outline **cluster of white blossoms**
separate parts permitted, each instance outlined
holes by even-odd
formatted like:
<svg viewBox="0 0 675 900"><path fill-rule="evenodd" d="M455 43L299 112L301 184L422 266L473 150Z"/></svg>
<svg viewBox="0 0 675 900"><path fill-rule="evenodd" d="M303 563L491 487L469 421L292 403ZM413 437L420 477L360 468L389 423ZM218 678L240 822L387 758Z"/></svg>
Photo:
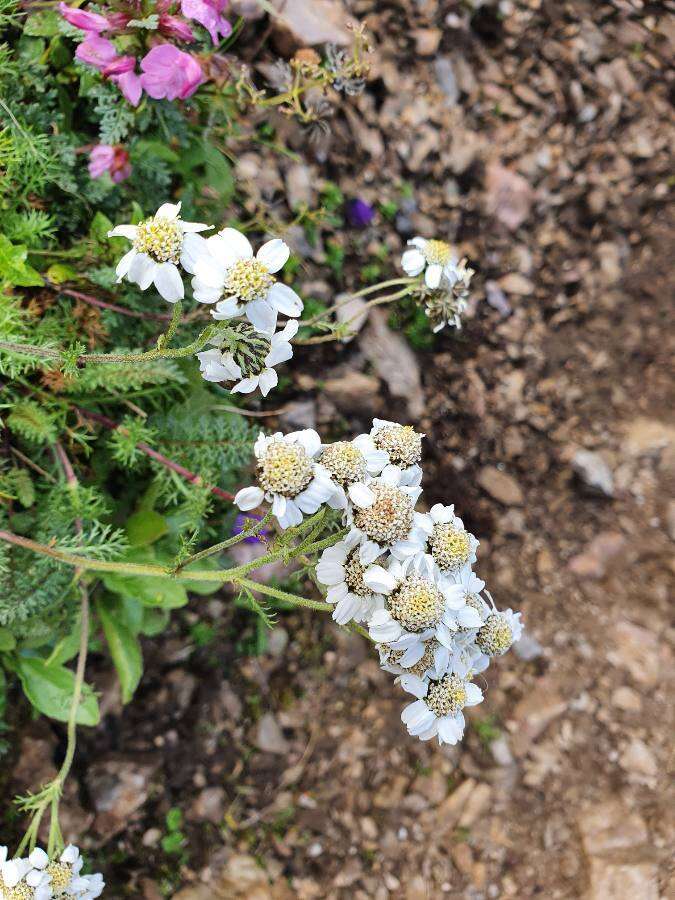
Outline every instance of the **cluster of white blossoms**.
<svg viewBox="0 0 675 900"><path fill-rule="evenodd" d="M144 290L153 285L164 299L172 303L183 299L185 291L180 267L191 276L194 299L201 303L213 305L212 318L229 324L209 342L214 348L197 353L202 375L208 381L233 383L232 392L250 393L258 388L264 397L279 382L274 366L293 358L291 342L298 329L297 319L302 313L303 303L298 294L276 277L290 257L290 249L283 240L276 238L265 242L255 255L247 237L236 229L227 227L206 238L198 232L211 230L212 226L184 221L180 218L180 204L164 203L155 215L137 225L118 225L109 232L110 237L126 237L134 244L118 263L116 271L119 282L125 278ZM284 327L277 331L277 321L280 314L289 318Z"/></svg>
<svg viewBox="0 0 675 900"><path fill-rule="evenodd" d="M101 896L105 885L101 874L81 875L83 860L77 847L69 845L58 858L51 859L45 851L39 848L32 851L28 857L9 859L7 847L0 847L0 900L93 900Z"/></svg>
<svg viewBox="0 0 675 900"><path fill-rule="evenodd" d="M333 617L338 624L363 623L378 648L382 668L396 675L401 686L416 699L404 709L402 718L410 734L426 741L436 736L440 743L456 744L464 734L463 708L480 703L484 695L471 678L486 669L492 657L503 655L523 633L519 613L497 611L483 583L472 571L479 543L449 506L435 504L428 513L415 510L422 488L422 436L411 427L375 418L370 432L352 440L323 445L316 431L308 429L287 434L260 435L255 445L258 484L239 491L234 500L241 510L251 510L268 501L282 529L297 525L325 504L341 512L349 532L341 540L323 551L316 568L317 581L327 588L326 600L335 606Z"/></svg>
<svg viewBox="0 0 675 900"><path fill-rule="evenodd" d="M407 242L411 247L403 253L401 260L402 267L408 276L415 277L424 273L424 286L420 291L426 314L430 320L434 332L438 332L447 324L453 325L456 329L461 329L461 317L467 306L471 279L475 273L473 269L467 267L467 260L458 258L453 254L451 246L446 241L416 237Z"/></svg>

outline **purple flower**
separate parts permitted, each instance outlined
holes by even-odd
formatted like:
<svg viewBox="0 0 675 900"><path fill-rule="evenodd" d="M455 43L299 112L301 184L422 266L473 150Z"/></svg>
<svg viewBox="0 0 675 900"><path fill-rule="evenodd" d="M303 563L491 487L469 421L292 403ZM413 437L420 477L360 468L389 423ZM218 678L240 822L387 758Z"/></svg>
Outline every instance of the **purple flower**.
<svg viewBox="0 0 675 900"><path fill-rule="evenodd" d="M375 216L375 212L374 208L364 201L358 198L347 201L346 207L346 217L350 225L355 228L366 228L371 224Z"/></svg>
<svg viewBox="0 0 675 900"><path fill-rule="evenodd" d="M116 83L123 95L130 104L135 107L138 105L142 94L142 88L141 77L133 71L129 70L117 75L111 75L110 80Z"/></svg>
<svg viewBox="0 0 675 900"><path fill-rule="evenodd" d="M195 40L195 35L187 22L183 19L177 16L171 15L163 12L159 17L158 28L161 33L168 37L183 41L190 42Z"/></svg>
<svg viewBox="0 0 675 900"><path fill-rule="evenodd" d="M199 62L189 54L179 50L171 44L162 44L152 48L140 63L143 73L140 78L142 87L153 99L185 99L191 96L205 79Z"/></svg>
<svg viewBox="0 0 675 900"><path fill-rule="evenodd" d="M61 1L58 8L63 18L75 27L88 32L100 33L110 27L107 18L99 14L86 11L70 7Z"/></svg>
<svg viewBox="0 0 675 900"><path fill-rule="evenodd" d="M75 55L77 59L102 71L116 59L117 55L115 47L111 41L101 37L95 33L88 33L87 37L77 48Z"/></svg>
<svg viewBox="0 0 675 900"><path fill-rule="evenodd" d="M88 168L91 179L101 177L105 172L109 172L113 182L118 183L131 176L131 166L128 152L120 145L116 146L101 144L94 147L91 152Z"/></svg>
<svg viewBox="0 0 675 900"><path fill-rule="evenodd" d="M221 15L227 4L227 0L181 0L181 11L183 15L200 23L209 33L214 45L219 43L221 39L231 35L232 27L229 21Z"/></svg>
<svg viewBox="0 0 675 900"><path fill-rule="evenodd" d="M239 513L236 518L232 530L232 534L235 535L241 534L245 528L250 527L252 520L260 522L262 517L250 512L248 513ZM243 539L242 543L265 543L264 538L270 533L269 529L263 528L255 535L249 536Z"/></svg>

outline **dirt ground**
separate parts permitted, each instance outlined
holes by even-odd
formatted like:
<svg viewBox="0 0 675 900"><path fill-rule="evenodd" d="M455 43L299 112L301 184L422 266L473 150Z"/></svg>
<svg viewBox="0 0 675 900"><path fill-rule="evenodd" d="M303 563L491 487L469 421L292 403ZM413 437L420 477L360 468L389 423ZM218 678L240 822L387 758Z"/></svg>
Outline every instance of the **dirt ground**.
<svg viewBox="0 0 675 900"><path fill-rule="evenodd" d="M672 856L674 798L668 784L672 732L672 629L668 619L675 533L672 338L672 109L675 3L511 1L500 6L421 2L354 0L348 12L368 22L375 39L374 76L367 90L336 117L324 160L306 146L301 164L248 149L240 163L244 175L261 171L261 197L290 186L311 196L322 177L371 202L394 199L403 180L414 188L395 216L343 237L349 261L341 278L327 283L318 252L303 274L306 297L348 289L378 242L390 249L387 274L395 268L404 241L414 234L449 237L479 270L468 320L461 334L443 332L428 349L413 351L384 312L374 313L353 343L301 352L285 397L281 428L315 425L330 436L368 430L373 414L415 423L426 434L425 502L451 502L481 542L478 567L499 605L523 610L527 637L486 673L486 702L473 711L463 745L444 749L410 740L398 719L405 696L379 668L367 642L314 615L281 613L264 652L255 656L252 617L221 598L206 600L207 618L184 612L168 635L145 644L149 670L134 703L122 711L106 671L98 673L106 710L104 727L84 739L76 783L66 801L69 821L106 875L112 897L194 900L226 898L423 900L518 897L654 900L675 895ZM58 733L44 725L26 732L16 786L31 783L59 757Z"/></svg>

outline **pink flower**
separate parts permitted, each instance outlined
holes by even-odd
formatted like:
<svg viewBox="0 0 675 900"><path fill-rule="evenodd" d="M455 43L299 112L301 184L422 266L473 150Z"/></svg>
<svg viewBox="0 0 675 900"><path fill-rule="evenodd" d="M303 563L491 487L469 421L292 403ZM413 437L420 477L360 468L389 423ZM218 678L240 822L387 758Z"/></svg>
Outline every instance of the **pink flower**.
<svg viewBox="0 0 675 900"><path fill-rule="evenodd" d="M107 18L99 14L70 7L65 2L60 2L58 7L62 17L72 25L82 30L89 32L99 33L107 29L109 25Z"/></svg>
<svg viewBox="0 0 675 900"><path fill-rule="evenodd" d="M75 54L77 59L100 70L104 69L116 58L117 54L116 50L111 41L94 33L89 33L84 41L78 46Z"/></svg>
<svg viewBox="0 0 675 900"><path fill-rule="evenodd" d="M158 28L161 33L168 37L183 41L190 42L195 40L195 35L187 22L182 18L164 13L159 16Z"/></svg>
<svg viewBox="0 0 675 900"><path fill-rule="evenodd" d="M140 78L143 89L154 99L185 99L193 94L205 79L199 62L189 54L179 50L171 44L162 44L152 48L140 63L143 73Z"/></svg>
<svg viewBox="0 0 675 900"><path fill-rule="evenodd" d="M129 177L131 173L131 166L128 152L120 145L115 146L102 144L92 148L88 169L91 179L101 177L105 172L109 172L114 183L118 183Z"/></svg>
<svg viewBox="0 0 675 900"><path fill-rule="evenodd" d="M218 44L222 38L229 36L233 30L229 21L221 15L227 4L227 0L181 0L181 11L183 15L200 23L209 33L214 44Z"/></svg>
<svg viewBox="0 0 675 900"><path fill-rule="evenodd" d="M118 75L111 76L111 81L117 84L123 95L130 104L135 107L138 105L142 94L142 88L141 77L133 71L128 71Z"/></svg>

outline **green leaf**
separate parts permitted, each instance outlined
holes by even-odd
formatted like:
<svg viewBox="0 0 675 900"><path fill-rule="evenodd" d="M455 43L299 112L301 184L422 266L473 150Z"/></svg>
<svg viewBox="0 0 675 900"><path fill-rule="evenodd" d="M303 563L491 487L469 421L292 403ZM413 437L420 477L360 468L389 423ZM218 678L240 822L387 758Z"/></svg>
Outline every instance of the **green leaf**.
<svg viewBox="0 0 675 900"><path fill-rule="evenodd" d="M141 546L151 544L169 532L169 526L167 520L153 509L145 509L132 514L126 522L126 532L131 546Z"/></svg>
<svg viewBox="0 0 675 900"><path fill-rule="evenodd" d="M235 188L235 183L231 164L223 154L215 147L208 143L204 143L204 154L206 173L205 182L218 193L221 202L226 205L232 198Z"/></svg>
<svg viewBox="0 0 675 900"><path fill-rule="evenodd" d="M179 162L179 156L165 144L159 141L147 140L138 140L134 146L134 154L144 155L162 160L168 163L174 164Z"/></svg>
<svg viewBox="0 0 675 900"><path fill-rule="evenodd" d="M16 640L13 634L6 628L0 627L0 651L10 651L14 649L16 645Z"/></svg>
<svg viewBox="0 0 675 900"><path fill-rule="evenodd" d="M147 637L153 637L158 635L164 631L170 622L170 612L166 609L145 607L143 610L143 617L140 632Z"/></svg>
<svg viewBox="0 0 675 900"><path fill-rule="evenodd" d="M110 219L101 212L97 211L90 225L90 235L93 240L100 244L108 242L108 232L113 229L113 224Z"/></svg>
<svg viewBox="0 0 675 900"><path fill-rule="evenodd" d="M26 263L28 248L24 245L13 245L4 234L0 234L0 281L6 281L13 285L25 287L32 286L39 286L43 284L43 280L38 272Z"/></svg>
<svg viewBox="0 0 675 900"><path fill-rule="evenodd" d="M54 10L46 9L37 12L29 16L26 20L23 26L23 30L24 34L34 37L52 37L58 34L60 29L61 16Z"/></svg>
<svg viewBox="0 0 675 900"><path fill-rule="evenodd" d="M188 601L187 591L182 583L169 576L120 575L116 573L105 573L102 578L105 585L112 592L124 598L131 598L148 607L158 607L168 609L178 608L186 605ZM136 547L129 550L124 559L128 562L157 564L158 561L151 547L141 548Z"/></svg>
<svg viewBox="0 0 675 900"><path fill-rule="evenodd" d="M62 666L47 666L43 659L18 657L16 664L17 672L22 683L24 693L38 711L51 718L64 722L68 721L75 685L75 677L72 671ZM81 700L77 713L76 722L81 725L94 726L98 724L100 717L98 702L92 688L85 683L83 687Z"/></svg>
<svg viewBox="0 0 675 900"><path fill-rule="evenodd" d="M143 670L142 654L140 644L136 636L123 624L116 617L113 611L105 601L101 601L97 606L99 616L110 651L112 659L117 671L121 686L123 703L129 703L140 681Z"/></svg>
<svg viewBox="0 0 675 900"><path fill-rule="evenodd" d="M45 664L49 667L56 665L61 666L73 659L78 654L80 642L81 630L81 623L79 617L73 629L56 644L51 654L47 659Z"/></svg>
<svg viewBox="0 0 675 900"><path fill-rule="evenodd" d="M47 270L45 274L48 280L54 284L59 285L67 281L76 279L78 275L77 271L72 267L63 263L53 263Z"/></svg>

